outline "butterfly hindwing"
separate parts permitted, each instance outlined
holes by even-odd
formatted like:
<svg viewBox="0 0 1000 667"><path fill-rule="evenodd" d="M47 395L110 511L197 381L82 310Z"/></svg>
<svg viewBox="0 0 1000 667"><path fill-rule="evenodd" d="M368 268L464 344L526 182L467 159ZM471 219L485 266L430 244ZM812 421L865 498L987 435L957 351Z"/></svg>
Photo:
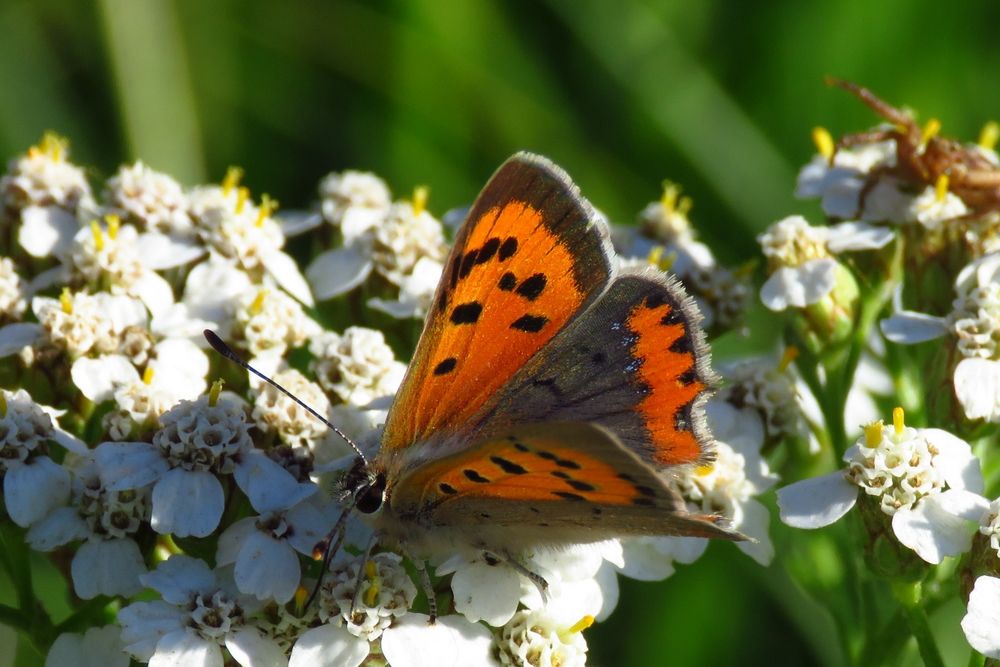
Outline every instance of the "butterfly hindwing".
<svg viewBox="0 0 1000 667"><path fill-rule="evenodd" d="M562 539L579 528L583 541L594 541L615 535L635 534L686 535L739 539L739 535L716 524L719 517L687 514L680 499L653 470L625 448L608 430L595 424L562 422L516 427L450 455L411 470L390 490L389 499L393 513L405 522L460 528L488 522L494 531L507 527L528 528L562 528Z"/></svg>
<svg viewBox="0 0 1000 667"><path fill-rule="evenodd" d="M676 280L649 270L624 273L616 278L599 300L521 369L500 392L479 427L488 433L517 424L557 421L583 421L597 423L611 431L623 445L656 467L710 462L712 439L704 420L703 407L714 379L709 365L708 350L698 324L701 316Z"/></svg>
<svg viewBox="0 0 1000 667"><path fill-rule="evenodd" d="M612 273L606 227L561 169L536 155L518 154L505 163L484 188L457 237L413 359L387 419L379 457L385 460L404 447L469 426L470 420L527 361L603 291Z"/></svg>

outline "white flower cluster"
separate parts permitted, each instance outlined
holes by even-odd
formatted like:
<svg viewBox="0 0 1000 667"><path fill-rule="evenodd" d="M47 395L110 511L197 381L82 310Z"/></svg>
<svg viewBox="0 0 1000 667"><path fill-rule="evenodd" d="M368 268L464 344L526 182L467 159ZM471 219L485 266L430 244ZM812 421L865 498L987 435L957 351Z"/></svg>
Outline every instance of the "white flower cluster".
<svg viewBox="0 0 1000 667"><path fill-rule="evenodd" d="M124 166L93 195L83 171L67 161L66 141L50 136L11 165L2 182L4 222L14 231L0 258L0 352L16 370L32 369L60 411L37 404L25 390L0 393L0 476L3 480L5 518L27 529L26 544L38 552L69 554L72 590L79 599L116 598L121 604L116 625L60 635L50 650L50 665L71 664L80 654L106 665L136 660L159 664L386 664L396 667L455 665L585 665L587 653L584 629L612 614L618 599L617 574L656 580L701 556L708 540L694 538L632 539L511 555L458 552L427 563L443 611L435 623L412 607L423 602L402 556L378 549L366 553L372 530L351 516L343 546L320 581L310 563L337 521L341 500L326 493L329 472L343 474L347 444L276 387L218 362L232 390L208 381L211 363L201 330L212 328L250 358L253 364L365 446L373 441L406 371L382 331L355 325L328 332L329 311L315 308L313 294L324 300L364 284L367 307L401 318L420 317L427 309L448 250L444 227L426 210L426 189L417 189L412 201L394 202L383 180L354 171L330 175L321 182L321 214L276 216L272 200L255 202L232 169L221 184L187 188L140 162ZM749 415L723 406L709 416L720 435L717 460L690 479L672 479L692 511L718 513L756 540L740 547L762 565L773 558L766 507L757 500L776 480L761 454L763 436ZM694 240L683 205L659 202L643 212L644 228L685 273L721 329L741 320L748 293L746 276L718 268L707 247ZM336 246L314 258L305 277L283 249L286 235L325 220ZM201 557L211 543L214 570ZM86 441L62 430L60 418ZM146 588L159 597L134 599Z"/></svg>

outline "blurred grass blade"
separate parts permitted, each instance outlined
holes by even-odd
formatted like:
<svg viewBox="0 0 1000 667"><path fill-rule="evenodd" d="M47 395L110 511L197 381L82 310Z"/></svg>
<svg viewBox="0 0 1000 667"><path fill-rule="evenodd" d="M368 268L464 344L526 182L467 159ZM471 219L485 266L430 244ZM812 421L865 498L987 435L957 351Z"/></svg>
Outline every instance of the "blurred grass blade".
<svg viewBox="0 0 1000 667"><path fill-rule="evenodd" d="M790 191L794 183L794 171L767 139L698 61L686 52L665 22L650 9L637 3L581 2L570 0L548 0L549 5L578 37L637 100L645 111L712 186L727 205L755 228L761 228L790 208Z"/></svg>
<svg viewBox="0 0 1000 667"><path fill-rule="evenodd" d="M192 183L204 180L204 164L193 93L182 39L174 5L170 0L146 0L142 2L127 0L101 0L100 5L108 54L117 90L128 145L134 158L142 159L156 169L170 173L183 182Z"/></svg>

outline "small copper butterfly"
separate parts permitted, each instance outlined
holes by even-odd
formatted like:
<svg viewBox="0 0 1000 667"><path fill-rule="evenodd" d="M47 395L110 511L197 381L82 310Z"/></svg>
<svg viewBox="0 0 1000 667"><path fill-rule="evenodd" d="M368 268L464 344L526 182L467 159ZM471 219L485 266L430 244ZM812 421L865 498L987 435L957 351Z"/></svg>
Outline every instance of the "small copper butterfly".
<svg viewBox="0 0 1000 667"><path fill-rule="evenodd" d="M345 482L346 513L354 509L367 516L381 543L419 557L458 547L481 550L517 565L518 554L530 548L584 543L631 535L679 535L742 540L744 536L727 528L720 516L689 513L668 478L712 461L712 439L702 410L714 378L697 310L677 280L651 268L618 270L605 223L562 170L543 157L521 152L504 163L483 189L457 235L411 363L387 417L379 451L372 462L360 457ZM521 567L522 571L544 587L544 580Z"/></svg>

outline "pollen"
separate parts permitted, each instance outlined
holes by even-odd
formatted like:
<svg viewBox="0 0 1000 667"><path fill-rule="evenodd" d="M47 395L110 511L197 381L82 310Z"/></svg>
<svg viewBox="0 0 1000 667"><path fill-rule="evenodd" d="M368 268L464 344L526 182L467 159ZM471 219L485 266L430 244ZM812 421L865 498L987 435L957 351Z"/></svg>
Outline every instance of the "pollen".
<svg viewBox="0 0 1000 667"><path fill-rule="evenodd" d="M370 584L364 595L364 602L369 607L375 607L381 590L381 579L378 575L378 570L374 560L367 560L364 566L366 578L370 580Z"/></svg>
<svg viewBox="0 0 1000 667"><path fill-rule="evenodd" d="M304 586L300 586L296 589L294 597L295 605L296 610L301 610L304 606L307 599L309 595L309 592Z"/></svg>
<svg viewBox="0 0 1000 667"><path fill-rule="evenodd" d="M995 121L988 121L983 127L980 132L977 144L981 147L988 150L994 150L1000 138L1000 125Z"/></svg>
<svg viewBox="0 0 1000 667"><path fill-rule="evenodd" d="M243 169L237 166L230 166L227 170L226 174L222 182L222 192L224 196L228 196L234 188L238 187L244 173Z"/></svg>
<svg viewBox="0 0 1000 667"><path fill-rule="evenodd" d="M799 356L800 352L799 348L795 346L787 346L784 351L781 359L778 365L778 372L785 372L793 361Z"/></svg>
<svg viewBox="0 0 1000 667"><path fill-rule="evenodd" d="M895 434L898 436L902 436L905 430L904 415L904 411L902 407L897 407L893 409L893 423Z"/></svg>
<svg viewBox="0 0 1000 667"><path fill-rule="evenodd" d="M31 157L37 157L40 155L45 155L55 162L60 162L64 160L68 152L69 144L69 140L51 131L46 131L37 146L33 146L28 149L28 155Z"/></svg>
<svg viewBox="0 0 1000 667"><path fill-rule="evenodd" d="M269 292L267 289L261 289L247 310L252 317L258 315L262 312L265 300Z"/></svg>
<svg viewBox="0 0 1000 667"><path fill-rule="evenodd" d="M874 448L881 442L884 425L883 420L877 420L870 423L864 427L865 445L870 448Z"/></svg>
<svg viewBox="0 0 1000 667"><path fill-rule="evenodd" d="M922 129L921 140L921 145L923 145L933 138L938 135L941 129L941 123L939 119L935 118L931 118L924 126Z"/></svg>
<svg viewBox="0 0 1000 667"><path fill-rule="evenodd" d="M675 252L665 253L665 247L657 245L651 249L647 257L647 261L652 265L663 271L669 271L671 267L676 260L677 256Z"/></svg>
<svg viewBox="0 0 1000 667"><path fill-rule="evenodd" d="M948 192L950 178L946 173L942 173L937 179L935 183L935 200L938 202L943 202Z"/></svg>
<svg viewBox="0 0 1000 667"><path fill-rule="evenodd" d="M225 381L221 379L216 379L213 383L209 391L209 406L214 407L218 401Z"/></svg>
<svg viewBox="0 0 1000 667"><path fill-rule="evenodd" d="M154 377L154 370L151 366L147 366L144 371L142 379L143 383L148 386L152 384Z"/></svg>
<svg viewBox="0 0 1000 667"><path fill-rule="evenodd" d="M266 220L278 207L278 201L272 199L265 193L262 197L261 205L259 209L257 218L254 225L259 228L263 226Z"/></svg>
<svg viewBox="0 0 1000 667"><path fill-rule="evenodd" d="M832 161L835 153L835 143L831 134L825 127L817 126L812 129L811 136L818 153L824 157L828 161Z"/></svg>
<svg viewBox="0 0 1000 667"><path fill-rule="evenodd" d="M417 186L414 190L412 198L412 209L415 217L420 216L426 209L427 200L429 195L429 188L426 186Z"/></svg>
<svg viewBox="0 0 1000 667"><path fill-rule="evenodd" d="M66 314L73 314L73 302L69 287L64 287L60 295L59 300L62 311Z"/></svg>
<svg viewBox="0 0 1000 667"><path fill-rule="evenodd" d="M595 621L594 615L586 615L565 631L568 634L575 634L584 631L593 625Z"/></svg>
<svg viewBox="0 0 1000 667"><path fill-rule="evenodd" d="M242 213L249 198L249 189L245 187L239 187L237 190L237 198L235 206L235 213L239 214Z"/></svg>
<svg viewBox="0 0 1000 667"><path fill-rule="evenodd" d="M692 198L685 196L681 196L681 189L680 185L669 180L663 180L663 192L660 202L663 209L669 213L675 213L684 217L689 212L693 205Z"/></svg>
<svg viewBox="0 0 1000 667"><path fill-rule="evenodd" d="M115 241L120 228L121 220L119 216L115 214L108 214L104 217L107 224L107 233L109 238Z"/></svg>
<svg viewBox="0 0 1000 667"><path fill-rule="evenodd" d="M706 476L712 473L714 469L713 465L709 463L697 467L694 472L697 476L702 477Z"/></svg>
<svg viewBox="0 0 1000 667"><path fill-rule="evenodd" d="M98 252L102 252L105 246L103 233L97 221L93 219L90 223L90 229L94 240L95 248Z"/></svg>

